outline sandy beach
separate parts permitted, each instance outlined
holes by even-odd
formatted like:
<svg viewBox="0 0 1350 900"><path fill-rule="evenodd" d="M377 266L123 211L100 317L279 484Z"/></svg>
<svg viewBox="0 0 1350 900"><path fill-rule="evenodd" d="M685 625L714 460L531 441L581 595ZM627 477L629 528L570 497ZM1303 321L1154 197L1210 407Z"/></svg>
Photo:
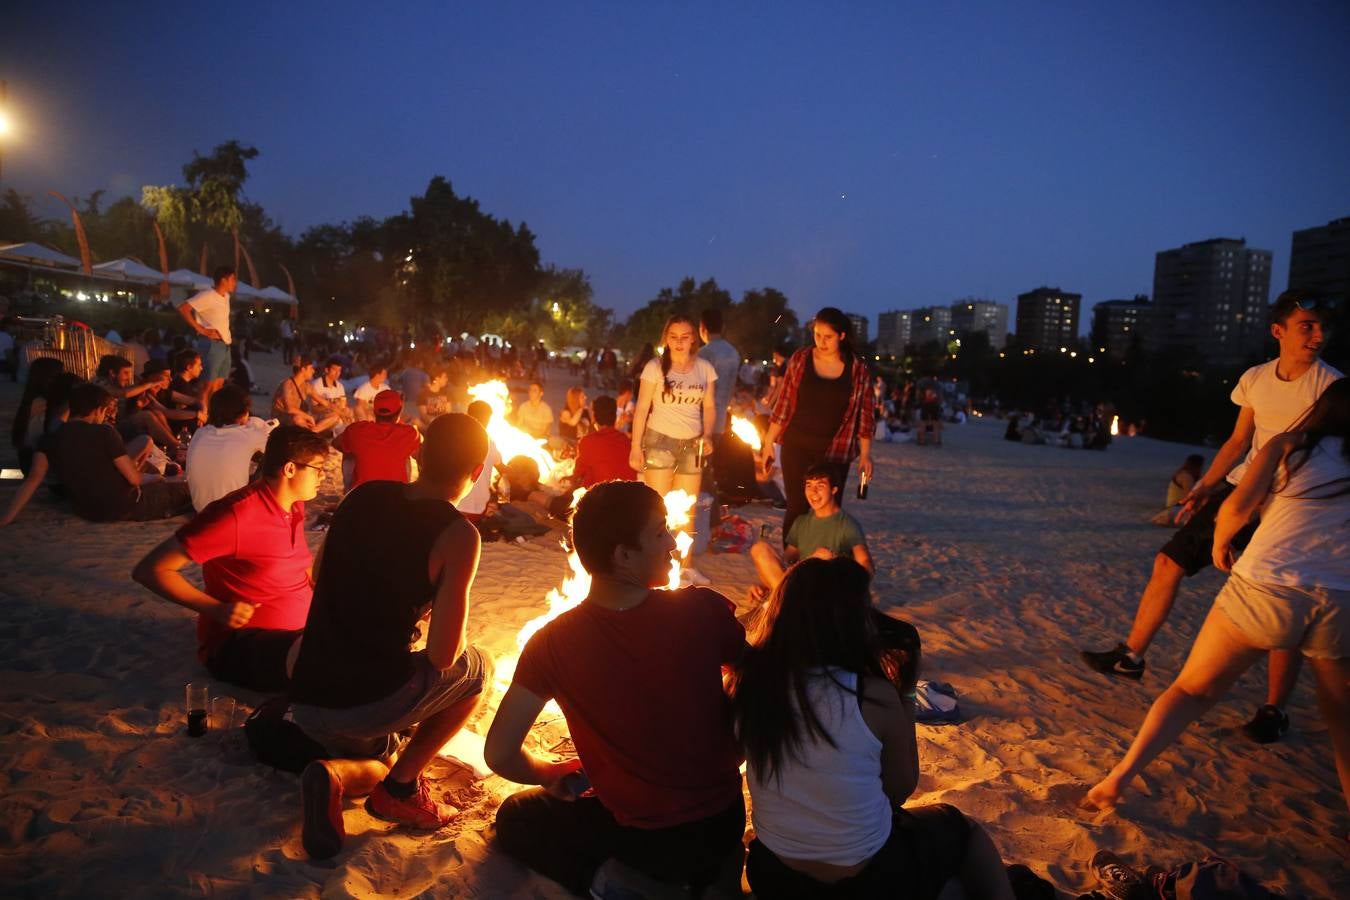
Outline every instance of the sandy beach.
<svg viewBox="0 0 1350 900"><path fill-rule="evenodd" d="M1259 747L1237 730L1265 696L1264 664L1247 673L1228 697L1153 764L1126 803L1110 814L1080 813L1075 802L1123 753L1149 705L1176 672L1223 578L1212 569L1186 582L1139 684L1106 679L1078 660L1080 646L1106 647L1123 637L1165 530L1150 524L1172 471L1194 447L1123 437L1104 453L1006 443L998 420L948 427L942 448L883 443L875 449L876 475L868 500L845 503L865 527L877 566L877 605L916 624L924 640L925 677L955 685L966 721L954 726L918 728L922 776L911 804L950 802L986 825L1007 861L1026 863L1069 896L1095 886L1087 862L1097 849L1111 849L1140 868L1222 855L1273 888L1310 897L1350 897L1346 810L1306 669L1291 704L1292 731L1280 744ZM192 740L184 735L183 685L207 677L194 659L193 616L134 585L128 574L133 562L182 523L95 525L69 515L40 493L16 524L0 532L4 563L0 586L0 893L5 896L364 897L378 896L555 897L565 893L492 848L493 811L515 786L494 776L480 781L447 760L429 770L438 791L463 811L452 826L429 836L397 831L348 802L346 847L333 861L311 862L300 847L298 778L253 763L239 731ZM487 543L472 597L469 639L495 657L514 655L516 632L544 609L544 595L566 572L556 535L519 544ZM741 605L754 573L748 555L707 554L694 560L698 568ZM7 428L20 390L0 384L0 424ZM757 523L780 521L766 505L739 510ZM537 732L544 750L557 743L559 722ZM553 378L548 397L557 409L567 380ZM217 685L251 708L260 696ZM470 728L484 734L497 698ZM0 502L7 502L18 482L0 485ZM316 549L324 534L307 534Z"/></svg>

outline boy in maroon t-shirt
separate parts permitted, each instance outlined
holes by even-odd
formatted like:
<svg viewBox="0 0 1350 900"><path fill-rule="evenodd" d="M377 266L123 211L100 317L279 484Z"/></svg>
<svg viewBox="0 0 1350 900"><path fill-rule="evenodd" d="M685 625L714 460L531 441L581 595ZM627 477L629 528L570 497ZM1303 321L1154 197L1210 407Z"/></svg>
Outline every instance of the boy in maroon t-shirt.
<svg viewBox="0 0 1350 900"><path fill-rule="evenodd" d="M577 485L588 489L601 482L612 480L637 480L637 474L629 464L631 445L629 436L614 429L617 407L614 398L600 395L593 403L593 418L598 428L581 438L578 445L578 455L574 470L574 480Z"/></svg>
<svg viewBox="0 0 1350 900"><path fill-rule="evenodd" d="M304 535L304 503L317 495L328 445L321 436L295 425L282 425L268 436L259 479L209 504L200 514L139 560L131 577L163 598L198 613L198 657L214 677L252 690L268 692L284 690L289 682L289 656L304 627L312 595L312 557ZM180 574L189 563L201 564L205 591L199 589Z"/></svg>
<svg viewBox="0 0 1350 900"><path fill-rule="evenodd" d="M738 751L722 686L723 668L737 661L745 646L744 631L727 599L707 589L653 590L666 582L674 541L666 527L661 497L641 482L613 481L598 485L581 499L573 516L573 546L594 582L585 601L543 627L527 644L486 738L485 759L496 773L517 783L542 785L510 796L497 811L497 839L510 855L583 895L595 884L625 886L641 895L682 885L702 890L715 882L739 883L744 813ZM522 748L530 728L548 699L556 699L565 714L580 759L552 764Z"/></svg>
<svg viewBox="0 0 1350 900"><path fill-rule="evenodd" d="M347 427L333 442L333 446L355 463L347 490L351 490L368 481L386 481L409 482L408 462L418 452L422 438L415 427L398 421L403 405L402 396L392 389L377 393L372 401L375 421L358 421Z"/></svg>

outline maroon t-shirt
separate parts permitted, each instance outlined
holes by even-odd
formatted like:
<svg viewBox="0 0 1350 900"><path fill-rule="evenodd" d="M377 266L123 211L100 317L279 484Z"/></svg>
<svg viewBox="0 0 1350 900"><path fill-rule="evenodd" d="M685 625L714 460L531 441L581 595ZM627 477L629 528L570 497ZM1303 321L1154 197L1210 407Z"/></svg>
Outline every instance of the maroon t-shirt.
<svg viewBox="0 0 1350 900"><path fill-rule="evenodd" d="M304 535L304 503L296 502L289 511L282 509L269 487L260 479L208 505L174 535L191 560L201 565L206 593L222 602L251 602L256 608L246 627L283 630L304 629L312 594L308 573L313 560ZM198 615L198 656L203 662L211 657L232 631L228 626L206 616Z"/></svg>
<svg viewBox="0 0 1350 900"><path fill-rule="evenodd" d="M341 453L354 457L355 465L351 487L354 488L368 481L393 481L406 483L408 479L407 463L420 446L421 438L416 428L406 423L360 421L348 426L336 439L333 444Z"/></svg>
<svg viewBox="0 0 1350 900"><path fill-rule="evenodd" d="M563 711L579 755L598 798L622 825L650 829L674 826L715 815L735 803L741 794L740 760L722 680L722 667L736 661L745 646L745 631L733 616L734 604L716 592L701 587L675 591L652 591L640 605L623 611L608 610L585 602L544 626L524 648L513 681L540 698L556 700Z"/></svg>
<svg viewBox="0 0 1350 900"><path fill-rule="evenodd" d="M603 428L582 437L578 445L578 455L574 470L577 482L581 487L588 488L605 481L614 480L636 480L637 474L629 464L631 437L612 428Z"/></svg>

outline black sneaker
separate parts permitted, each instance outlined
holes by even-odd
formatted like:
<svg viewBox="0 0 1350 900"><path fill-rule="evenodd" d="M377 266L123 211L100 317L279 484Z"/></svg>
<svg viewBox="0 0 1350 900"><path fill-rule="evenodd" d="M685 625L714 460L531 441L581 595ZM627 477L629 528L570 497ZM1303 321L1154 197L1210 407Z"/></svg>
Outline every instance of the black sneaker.
<svg viewBox="0 0 1350 900"><path fill-rule="evenodd" d="M1131 658L1129 648L1123 642L1109 651L1081 651L1081 656L1090 667L1101 673L1134 680L1141 680L1146 665L1143 660L1136 661Z"/></svg>
<svg viewBox="0 0 1350 900"><path fill-rule="evenodd" d="M1252 720L1243 726L1243 732L1251 739L1259 743L1265 744L1277 742L1288 732L1290 724L1289 716L1273 705L1265 704L1259 708Z"/></svg>
<svg viewBox="0 0 1350 900"><path fill-rule="evenodd" d="M1146 879L1111 851L1103 850L1097 852L1090 861L1090 865L1099 882L1099 892L1112 900L1146 900L1150 893Z"/></svg>

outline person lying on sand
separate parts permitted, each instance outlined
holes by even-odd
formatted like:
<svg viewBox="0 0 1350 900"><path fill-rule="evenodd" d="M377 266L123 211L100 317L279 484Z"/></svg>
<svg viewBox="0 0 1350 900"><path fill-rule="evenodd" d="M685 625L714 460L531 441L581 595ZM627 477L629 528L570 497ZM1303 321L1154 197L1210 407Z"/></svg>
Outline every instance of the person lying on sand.
<svg viewBox="0 0 1350 900"><path fill-rule="evenodd" d="M132 578L160 597L198 613L198 658L215 678L255 691L276 692L286 689L296 647L310 607L312 588L312 557L304 536L305 502L317 496L328 446L325 439L299 426L283 425L273 430L266 440L260 478L206 506L201 513L141 559L132 571ZM186 580L181 571L192 562L201 565L205 592ZM211 396L213 410L236 387L227 385Z"/></svg>
<svg viewBox="0 0 1350 900"><path fill-rule="evenodd" d="M827 559L840 557L851 558L873 575L874 567L862 528L854 518L843 511L839 503L839 486L835 483L836 474L830 466L816 465L808 468L804 480L804 492L812 514L796 517L785 540L782 556L767 542L758 540L751 548L751 556L762 583L750 588L750 602L760 603L782 579L786 569L801 559L812 557Z"/></svg>
<svg viewBox="0 0 1350 900"><path fill-rule="evenodd" d="M738 897L745 813L738 768L741 758L728 720L722 668L735 662L745 650L744 632L728 599L703 587L664 592L675 542L666 526L662 497L640 481L612 481L598 485L582 496L572 517L572 545L593 580L586 600L545 625L528 642L486 737L485 759L494 772L521 785L541 785L507 797L496 814L497 843L510 855L576 893L606 896L621 887L643 897L683 896L682 887L735 886ZM565 716L580 759L550 763L523 748L532 725L548 700L556 699Z"/></svg>
<svg viewBox="0 0 1350 900"><path fill-rule="evenodd" d="M334 758L310 763L302 773L303 845L312 858L328 858L340 851L345 835L342 817L342 797L369 795L365 807L374 816L425 831L447 825L457 811L434 800L422 774L437 753L474 713L491 678L492 660L466 640L469 593L479 564L480 534L455 508L482 470L488 443L486 432L468 415L447 413L428 426L419 456L420 476L413 484L372 480L348 493L334 514L316 568L316 585L290 687L292 720ZM409 639L427 617L425 650L414 650ZM414 730L395 762L393 751L399 732Z"/></svg>

